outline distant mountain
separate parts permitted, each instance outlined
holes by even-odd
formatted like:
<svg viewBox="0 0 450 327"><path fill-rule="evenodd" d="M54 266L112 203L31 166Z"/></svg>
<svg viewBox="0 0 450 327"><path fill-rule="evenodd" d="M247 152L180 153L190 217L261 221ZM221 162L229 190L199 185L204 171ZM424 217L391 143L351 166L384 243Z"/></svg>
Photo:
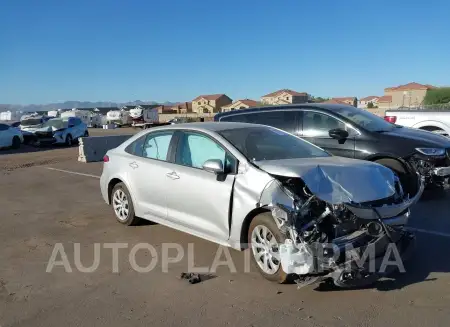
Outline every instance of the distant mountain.
<svg viewBox="0 0 450 327"><path fill-rule="evenodd" d="M0 104L0 112L9 110L12 111L24 111L28 112L41 111L47 111L57 109L85 108L104 107L120 107L126 105L158 104L158 102L152 101L146 101L136 100L132 101L123 103L109 102L101 102L79 101L66 101L61 103L39 104L22 105L8 104ZM164 102L163 105L171 105L175 104L175 102Z"/></svg>

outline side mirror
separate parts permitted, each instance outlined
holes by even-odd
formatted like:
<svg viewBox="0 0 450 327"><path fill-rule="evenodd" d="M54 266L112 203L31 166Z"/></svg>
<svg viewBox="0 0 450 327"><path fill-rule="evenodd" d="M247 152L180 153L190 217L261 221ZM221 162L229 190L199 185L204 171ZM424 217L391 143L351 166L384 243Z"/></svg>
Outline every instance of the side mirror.
<svg viewBox="0 0 450 327"><path fill-rule="evenodd" d="M334 139L342 140L347 138L349 137L349 133L346 130L338 128L336 129L329 130L329 136Z"/></svg>
<svg viewBox="0 0 450 327"><path fill-rule="evenodd" d="M74 127L76 126L72 124L69 124L68 126L69 128Z"/></svg>
<svg viewBox="0 0 450 327"><path fill-rule="evenodd" d="M219 174L224 173L224 168L221 160L217 159L210 159L205 162L202 167L203 167L204 170L212 173Z"/></svg>

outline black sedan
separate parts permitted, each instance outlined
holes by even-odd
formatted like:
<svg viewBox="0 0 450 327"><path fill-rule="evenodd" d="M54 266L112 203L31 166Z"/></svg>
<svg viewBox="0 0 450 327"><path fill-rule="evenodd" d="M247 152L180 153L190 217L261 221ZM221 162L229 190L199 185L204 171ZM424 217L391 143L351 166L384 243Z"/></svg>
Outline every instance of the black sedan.
<svg viewBox="0 0 450 327"><path fill-rule="evenodd" d="M366 110L356 108L351 106L319 103L315 104L306 103L289 105L260 107L233 111L221 113L215 116L215 121L225 121L254 123L272 126L289 132L311 142L334 155L374 161L389 167L395 171L402 172L415 169L424 177L428 185L443 186L450 175L450 139L432 132L404 127L390 123Z"/></svg>

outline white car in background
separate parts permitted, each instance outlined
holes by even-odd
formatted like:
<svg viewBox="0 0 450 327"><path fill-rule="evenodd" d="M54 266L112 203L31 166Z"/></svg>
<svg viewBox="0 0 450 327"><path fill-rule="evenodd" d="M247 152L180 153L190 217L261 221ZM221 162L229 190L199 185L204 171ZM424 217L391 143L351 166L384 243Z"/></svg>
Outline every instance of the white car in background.
<svg viewBox="0 0 450 327"><path fill-rule="evenodd" d="M20 146L23 142L23 136L21 132L21 131L14 127L12 127L6 124L0 123L0 148L9 147L11 147L15 149L19 148Z"/></svg>
<svg viewBox="0 0 450 327"><path fill-rule="evenodd" d="M64 117L62 118L54 118L49 120L39 129L34 132L34 143L38 145L45 144L65 144L70 147L73 143L81 137L88 137L89 135L87 126L80 118L76 117Z"/></svg>

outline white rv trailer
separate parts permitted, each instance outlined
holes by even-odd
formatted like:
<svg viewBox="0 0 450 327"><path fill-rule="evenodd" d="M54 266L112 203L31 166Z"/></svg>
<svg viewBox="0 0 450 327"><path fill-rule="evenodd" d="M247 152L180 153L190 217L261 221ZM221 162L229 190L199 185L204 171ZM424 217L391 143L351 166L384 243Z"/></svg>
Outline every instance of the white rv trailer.
<svg viewBox="0 0 450 327"><path fill-rule="evenodd" d="M19 121L21 117L24 114L20 111L6 111L4 112L0 112L0 121Z"/></svg>
<svg viewBox="0 0 450 327"><path fill-rule="evenodd" d="M127 111L122 109L120 110L112 110L107 113L107 123L110 124L114 124L118 126L122 126L129 125L131 124L131 120L130 113Z"/></svg>
<svg viewBox="0 0 450 327"><path fill-rule="evenodd" d="M66 111L61 113L60 116L61 118L74 117L80 118L84 124L85 123L88 126L90 126L92 112L91 112L87 110L81 110L74 108L72 110Z"/></svg>

